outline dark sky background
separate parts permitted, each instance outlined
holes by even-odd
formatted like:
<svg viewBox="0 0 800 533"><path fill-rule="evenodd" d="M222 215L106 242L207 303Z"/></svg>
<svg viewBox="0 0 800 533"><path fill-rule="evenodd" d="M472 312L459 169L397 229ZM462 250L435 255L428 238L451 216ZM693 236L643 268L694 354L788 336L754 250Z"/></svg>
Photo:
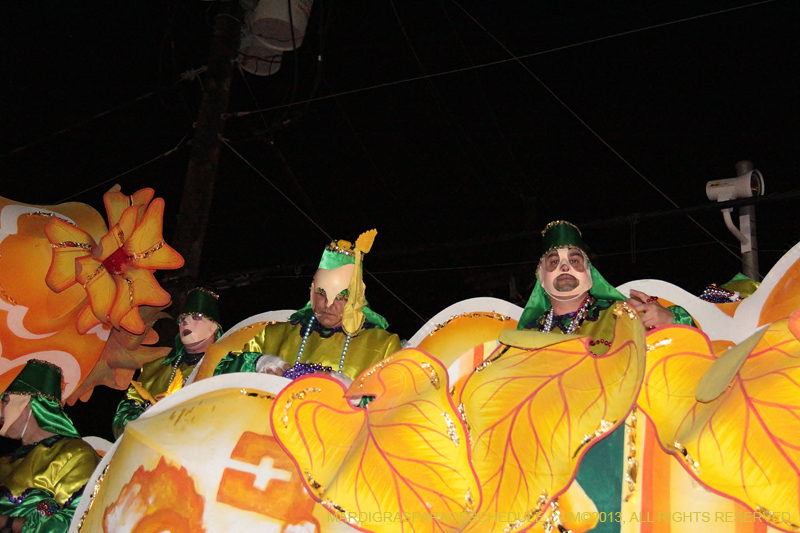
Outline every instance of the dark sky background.
<svg viewBox="0 0 800 533"><path fill-rule="evenodd" d="M316 0L302 48L285 54L279 72L264 78L237 71L232 79L230 111L247 113L226 120L225 139L240 156L223 146L199 280L219 292L225 328L260 311L301 307L307 300L308 283L329 236L351 240L373 226L379 233L366 265L369 302L402 338L410 338L426 319L454 302L476 296L494 296L523 304L532 287L543 225L561 218L583 225L600 271L615 285L637 278L664 279L698 295L708 283L723 283L740 271L739 247L718 210L637 221L637 215L707 205L705 182L735 176L735 163L749 158L764 175L769 196L797 192L800 67L800 4L791 0L642 2L630 0L525 2L506 0ZM176 224L204 76L183 80L181 74L206 65L218 3L195 0L142 0L122 2L32 0L0 3L3 80L0 86L0 196L40 206L74 199L103 211L102 194L116 182L128 194L147 186L166 200L165 237L169 243ZM778 197L757 207L761 275L798 241L798 200ZM116 405L120 392L98 390L89 405L72 410L82 432L106 436L111 420L99 405Z"/></svg>

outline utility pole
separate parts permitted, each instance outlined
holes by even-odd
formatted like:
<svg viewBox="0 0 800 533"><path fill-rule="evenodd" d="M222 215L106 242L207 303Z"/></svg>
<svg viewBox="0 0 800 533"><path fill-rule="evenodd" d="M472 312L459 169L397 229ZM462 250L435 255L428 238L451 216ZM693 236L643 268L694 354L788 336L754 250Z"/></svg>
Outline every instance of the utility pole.
<svg viewBox="0 0 800 533"><path fill-rule="evenodd" d="M221 1L215 24L207 70L203 80L203 95L196 123L190 158L186 175L176 229L171 245L185 258L185 266L174 275L176 282L167 286L175 308L181 309L187 291L195 286L197 281L219 162L222 135L224 130L223 114L228 111L229 95L235 60L238 51L242 18L238 0Z"/></svg>
<svg viewBox="0 0 800 533"><path fill-rule="evenodd" d="M756 281L760 281L758 253L758 248L756 236L756 220L755 205L744 205L739 208L739 229L741 233L749 237L749 245L742 245L742 262L743 274ZM747 160L736 163L736 176L742 176L754 170L754 166L752 162Z"/></svg>

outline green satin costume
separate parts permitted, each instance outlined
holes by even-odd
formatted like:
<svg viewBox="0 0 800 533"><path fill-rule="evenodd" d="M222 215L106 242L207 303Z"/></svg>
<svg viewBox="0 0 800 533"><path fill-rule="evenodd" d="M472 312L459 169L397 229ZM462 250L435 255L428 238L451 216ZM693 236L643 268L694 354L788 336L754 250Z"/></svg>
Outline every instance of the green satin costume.
<svg viewBox="0 0 800 533"><path fill-rule="evenodd" d="M234 372L255 372L255 362L262 354L277 355L290 365L294 365L310 316L306 315L293 321L268 325L243 347L242 351L229 353L218 365L214 373L216 375ZM369 327L369 321L368 326L357 335L351 338L342 373L352 379L356 378L362 371L402 348L397 334L392 334L379 327ZM330 367L337 372L346 337L341 328L330 330L321 327L315 320L313 330L307 339L305 348L300 363L316 363Z"/></svg>
<svg viewBox="0 0 800 533"><path fill-rule="evenodd" d="M23 446L11 454L0 458L0 513L12 517L26 517L22 533L62 533L67 531L81 498L82 491L100 459L98 455L90 445L81 439L57 435L34 444Z"/></svg>

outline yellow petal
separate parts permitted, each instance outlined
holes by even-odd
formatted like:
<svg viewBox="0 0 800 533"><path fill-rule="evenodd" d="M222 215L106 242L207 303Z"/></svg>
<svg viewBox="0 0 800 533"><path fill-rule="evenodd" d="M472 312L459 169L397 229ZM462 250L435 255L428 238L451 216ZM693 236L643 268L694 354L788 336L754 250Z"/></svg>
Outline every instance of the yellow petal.
<svg viewBox="0 0 800 533"><path fill-rule="evenodd" d="M77 321L76 326L78 331L81 335L85 334L93 328L101 323L94 314L90 305L87 304L80 312Z"/></svg>
<svg viewBox="0 0 800 533"><path fill-rule="evenodd" d="M75 260L80 257L90 255L95 244L91 236L83 230L57 217L53 217L44 228L45 234L53 250L53 257L45 281L49 288L55 292L61 292L76 283L76 267Z"/></svg>
<svg viewBox="0 0 800 533"><path fill-rule="evenodd" d="M111 229L110 231L101 237L99 245L100 252L96 259L102 261L106 259L120 248L122 247L124 241L122 233L119 230L119 226L115 225Z"/></svg>
<svg viewBox="0 0 800 533"><path fill-rule="evenodd" d="M128 241L135 230L142 213L145 211L143 206L136 205L128 208L123 212L117 225L119 231L122 238L122 242L120 246L124 248L124 243Z"/></svg>
<svg viewBox="0 0 800 533"><path fill-rule="evenodd" d="M656 426L661 445L672 453L693 477L712 490L744 503L754 510L761 508L778 513L776 517L788 523L800 524L800 450L796 442L800 431L800 342L792 330L796 315L789 319L780 320L770 325L759 339L725 391L710 402L702 403L695 400L697 381L717 360L707 336L698 330L683 326L661 328L647 338L654 348L648 354L646 376L639 403ZM791 528L778 522L779 527Z"/></svg>
<svg viewBox="0 0 800 533"><path fill-rule="evenodd" d="M118 184L103 196L109 225L113 226L117 224L123 212L132 205L146 206L154 196L154 190L149 188L139 190L130 197L120 192Z"/></svg>
<svg viewBox="0 0 800 533"><path fill-rule="evenodd" d="M162 232L162 220L164 209L164 200L157 197L150 205L139 224L125 243L126 253L132 258L130 262L138 267L152 270L161 269L173 269L180 268L184 262L180 254L164 242Z"/></svg>
<svg viewBox="0 0 800 533"><path fill-rule="evenodd" d="M44 229L45 234L51 244L56 245L63 243L74 243L86 245L93 247L95 242L87 232L72 224L56 216L51 218L46 225Z"/></svg>
<svg viewBox="0 0 800 533"><path fill-rule="evenodd" d="M117 286L112 276L103 268L84 286L89 297L91 307L96 317L103 323L109 323L109 316L115 300L117 296Z"/></svg>
<svg viewBox="0 0 800 533"><path fill-rule="evenodd" d="M144 329L144 324L137 309L141 304L155 307L166 306L170 301L170 295L162 289L151 272L127 265L120 275L115 275L114 279L117 286L117 296L110 314L111 324L115 327L121 327L135 334L143 333Z"/></svg>
<svg viewBox="0 0 800 533"><path fill-rule="evenodd" d="M45 280L48 287L58 294L76 283L76 259L82 257L88 256L92 252L78 248L57 248L53 250L53 256L50 267L46 275Z"/></svg>

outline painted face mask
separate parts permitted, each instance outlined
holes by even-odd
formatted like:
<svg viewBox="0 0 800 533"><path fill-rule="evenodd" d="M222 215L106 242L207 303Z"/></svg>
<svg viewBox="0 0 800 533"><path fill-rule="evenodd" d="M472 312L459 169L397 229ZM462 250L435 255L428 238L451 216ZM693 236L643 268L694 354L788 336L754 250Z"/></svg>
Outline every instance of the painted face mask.
<svg viewBox="0 0 800 533"><path fill-rule="evenodd" d="M334 269L320 269L316 272L311 288L311 299L314 300L314 295L324 296L326 308L331 306L338 295L347 289L356 266L351 264L342 266Z"/></svg>
<svg viewBox="0 0 800 533"><path fill-rule="evenodd" d="M0 436L14 438L18 439L20 437L13 435L8 435L8 432L12 425L18 420L25 410L29 403L30 397L26 395L16 394L8 394L3 396L2 405L2 415L0 415L2 419L2 426L0 429Z"/></svg>
<svg viewBox="0 0 800 533"><path fill-rule="evenodd" d="M539 268L539 275L542 286L547 294L552 298L561 301L567 301L575 299L591 289L592 281L588 261L584 253L579 248L561 248L550 252L544 257Z"/></svg>
<svg viewBox="0 0 800 533"><path fill-rule="evenodd" d="M184 316L181 321L180 328L181 341L186 347L190 347L199 344L203 342L216 333L218 325L211 320L196 313Z"/></svg>

